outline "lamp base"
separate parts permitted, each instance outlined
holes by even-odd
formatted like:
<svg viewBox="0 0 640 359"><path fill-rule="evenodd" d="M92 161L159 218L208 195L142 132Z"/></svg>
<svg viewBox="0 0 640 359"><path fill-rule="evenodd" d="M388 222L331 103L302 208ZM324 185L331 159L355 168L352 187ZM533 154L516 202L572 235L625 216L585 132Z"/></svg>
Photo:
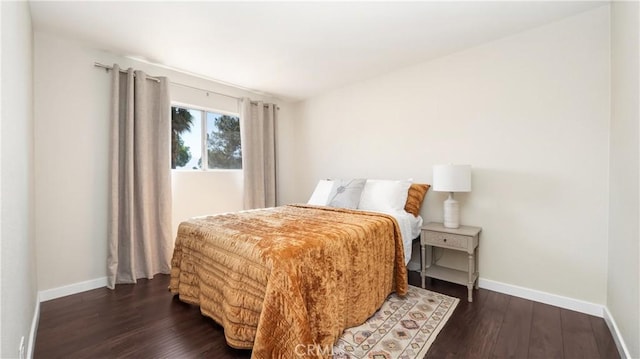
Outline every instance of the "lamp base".
<svg viewBox="0 0 640 359"><path fill-rule="evenodd" d="M453 197L453 193L450 192L448 199L444 201L444 221L443 225L447 228L459 228L460 224L459 223L459 206L458 202Z"/></svg>

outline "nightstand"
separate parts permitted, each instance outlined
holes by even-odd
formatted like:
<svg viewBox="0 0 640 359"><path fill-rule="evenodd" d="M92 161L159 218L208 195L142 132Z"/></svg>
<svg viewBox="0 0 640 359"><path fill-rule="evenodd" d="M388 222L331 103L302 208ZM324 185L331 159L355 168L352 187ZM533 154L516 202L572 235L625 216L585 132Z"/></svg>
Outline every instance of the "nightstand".
<svg viewBox="0 0 640 359"><path fill-rule="evenodd" d="M478 266L478 257L479 235L482 230L480 227L464 226L454 229L444 227L443 223L430 222L422 227L421 237L420 241L421 247L421 270L422 288L425 288L425 277L430 277L468 286L468 301L472 303L472 293L473 287L478 288L478 279L479 275ZM468 254L468 267L467 272L432 264L431 258L427 258L426 252L427 246L437 247L452 250L463 251Z"/></svg>

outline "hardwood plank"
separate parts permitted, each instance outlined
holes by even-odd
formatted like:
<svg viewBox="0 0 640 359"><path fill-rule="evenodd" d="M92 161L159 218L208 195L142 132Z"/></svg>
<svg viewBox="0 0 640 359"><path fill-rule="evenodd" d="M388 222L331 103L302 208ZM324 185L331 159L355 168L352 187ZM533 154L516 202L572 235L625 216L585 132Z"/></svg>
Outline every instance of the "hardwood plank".
<svg viewBox="0 0 640 359"><path fill-rule="evenodd" d="M554 307L549 305L533 302L531 328L528 352L528 358L533 359L541 359L564 358L562 330L562 324L560 314L560 308Z"/></svg>
<svg viewBox="0 0 640 359"><path fill-rule="evenodd" d="M425 358L456 358L461 356L466 353L467 347L461 343L466 343L466 339L469 335L470 329L468 323L474 323L480 314L479 308L483 305L486 295L485 291L481 290L474 293L474 302L470 303L465 300L461 300L449 320L439 334L437 338L428 351ZM427 279L426 284L427 289L435 291L460 298L466 298L466 287L460 286L454 286L460 288L459 292L455 290L446 282L433 279Z"/></svg>
<svg viewBox="0 0 640 359"><path fill-rule="evenodd" d="M250 358L251 351L231 349L225 342L223 328L212 320L201 315L199 308L181 302L168 291L169 276L160 275L152 280L142 280L136 285L120 285L114 290L102 288L42 303L34 356L36 358L223 358ZM426 355L427 358L445 358L507 356L517 357L527 349L530 358L576 358L595 353L574 345L580 336L592 336L600 358L610 358L619 356L604 320L567 311L565 317L569 331L578 334L570 343L563 343L560 309L482 289L474 291L474 302L468 304L466 287L438 280L427 280L428 289L460 298L460 303ZM409 283L420 286L420 276L411 271ZM528 348L525 340L527 327L531 327ZM530 310L531 322L526 319ZM585 327L584 317L591 330Z"/></svg>
<svg viewBox="0 0 640 359"><path fill-rule="evenodd" d="M504 319L493 350L491 354L492 358L526 358L528 354L533 308L533 302L525 299L515 297L511 297L509 303Z"/></svg>
<svg viewBox="0 0 640 359"><path fill-rule="evenodd" d="M467 300L466 286L458 286L462 290L456 294L461 300L453 315L445 326L428 352L425 358L462 357L488 357L501 326L504 311L510 296L481 289L474 292L474 301L470 303ZM433 286L427 285L428 289L437 291ZM429 282L436 283L443 282L431 279Z"/></svg>
<svg viewBox="0 0 640 359"><path fill-rule="evenodd" d="M469 325L472 329L471 334L468 338L468 348L465 357L470 358L486 358L490 356L492 352L502 326L504 319L506 310L512 297L507 295L491 291L481 290L487 293L487 298L485 306L481 309L478 321Z"/></svg>
<svg viewBox="0 0 640 359"><path fill-rule="evenodd" d="M598 349L593 333L588 315L564 309L561 309L561 314L563 338L564 354L566 358L572 357L587 358L601 358Z"/></svg>
<svg viewBox="0 0 640 359"><path fill-rule="evenodd" d="M601 358L621 358L621 356L617 349L615 342L608 327L606 323L603 319L591 316L590 316L589 320L592 328L598 349Z"/></svg>

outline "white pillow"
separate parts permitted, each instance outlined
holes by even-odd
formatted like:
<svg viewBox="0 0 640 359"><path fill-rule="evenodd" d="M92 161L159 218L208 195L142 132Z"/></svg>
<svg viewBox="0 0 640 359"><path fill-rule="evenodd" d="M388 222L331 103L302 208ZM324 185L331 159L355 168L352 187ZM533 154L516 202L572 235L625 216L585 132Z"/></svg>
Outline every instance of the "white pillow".
<svg viewBox="0 0 640 359"><path fill-rule="evenodd" d="M389 211L404 210L408 194L408 190L413 180L367 180L361 196L360 202L358 208L363 210L376 211Z"/></svg>
<svg viewBox="0 0 640 359"><path fill-rule="evenodd" d="M332 207L352 209L357 209L367 179L342 179L340 180L335 180L331 192L328 205Z"/></svg>
<svg viewBox="0 0 640 359"><path fill-rule="evenodd" d="M329 196L333 188L333 180L320 180L317 185L312 195L307 203L311 205L327 205L329 201Z"/></svg>

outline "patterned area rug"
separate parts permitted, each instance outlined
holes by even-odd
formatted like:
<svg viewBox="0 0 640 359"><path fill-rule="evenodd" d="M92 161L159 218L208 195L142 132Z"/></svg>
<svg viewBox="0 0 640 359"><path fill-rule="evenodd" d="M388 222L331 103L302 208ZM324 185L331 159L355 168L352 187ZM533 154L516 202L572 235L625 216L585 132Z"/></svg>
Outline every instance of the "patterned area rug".
<svg viewBox="0 0 640 359"><path fill-rule="evenodd" d="M422 359L458 304L459 299L409 285L409 290L406 298L401 298L393 294L388 297L380 309L363 324L357 327L346 329L334 347L333 352L336 359L348 358L401 359L411 359L418 358Z"/></svg>

